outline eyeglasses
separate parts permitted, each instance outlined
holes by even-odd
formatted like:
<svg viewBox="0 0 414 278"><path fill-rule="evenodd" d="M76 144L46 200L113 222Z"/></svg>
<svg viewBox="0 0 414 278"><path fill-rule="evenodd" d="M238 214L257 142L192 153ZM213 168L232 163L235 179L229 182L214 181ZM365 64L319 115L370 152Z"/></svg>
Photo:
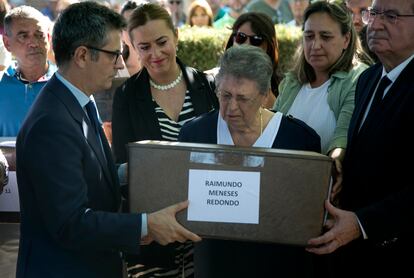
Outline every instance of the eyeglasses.
<svg viewBox="0 0 414 278"><path fill-rule="evenodd" d="M364 12L368 12L368 10L364 8L363 8L358 11L360 12L355 12L357 13L353 12L350 8L349 11L351 12L352 18L356 18L354 17L358 15L362 17L362 16Z"/></svg>
<svg viewBox="0 0 414 278"><path fill-rule="evenodd" d="M231 94L227 93L223 92L225 93L219 91L218 94L219 99L221 103L226 104L230 102L233 98L235 100L238 106L241 106L246 105L255 101L257 97L257 96L253 98L247 98L243 96L237 96L233 97Z"/></svg>
<svg viewBox="0 0 414 278"><path fill-rule="evenodd" d="M368 8L368 10L362 11L362 20L364 24L365 24L371 23L374 19L374 18L379 17L389 23L394 24L395 24L399 17L414 17L414 14L409 14L401 15L396 13L396 12L388 10L381 12L378 11L372 8Z"/></svg>
<svg viewBox="0 0 414 278"><path fill-rule="evenodd" d="M102 52L113 55L114 58L115 56L114 64L116 65L120 56L122 55L122 52L118 50L116 51L111 51L90 46L86 46L88 45L84 46L88 48L88 49L92 49L93 50Z"/></svg>
<svg viewBox="0 0 414 278"><path fill-rule="evenodd" d="M172 5L174 4L179 5L181 4L181 1L169 1L169 4Z"/></svg>
<svg viewBox="0 0 414 278"><path fill-rule="evenodd" d="M254 46L260 46L263 42L264 40L262 36L256 35L246 35L246 34L242 32L238 32L235 34L233 34L235 40L237 44L242 44L246 42L247 38L249 38L250 44Z"/></svg>

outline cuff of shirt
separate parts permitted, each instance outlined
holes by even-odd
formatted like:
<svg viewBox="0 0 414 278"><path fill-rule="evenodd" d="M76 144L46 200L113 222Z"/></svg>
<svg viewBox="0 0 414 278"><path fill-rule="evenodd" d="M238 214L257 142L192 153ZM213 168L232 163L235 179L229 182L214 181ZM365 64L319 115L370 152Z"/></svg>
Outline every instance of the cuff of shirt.
<svg viewBox="0 0 414 278"><path fill-rule="evenodd" d="M358 216L357 218L358 224L360 229L363 236L364 241L365 240L369 238L368 237L359 219L358 220Z"/></svg>
<svg viewBox="0 0 414 278"><path fill-rule="evenodd" d="M146 237L148 233L147 220L147 215L146 213L142 213L141 230L141 238L145 237L145 235Z"/></svg>
<svg viewBox="0 0 414 278"><path fill-rule="evenodd" d="M127 168L128 164L126 163L122 163L124 164L120 164L120 166L118 168L118 176L120 184L121 185L126 185L128 182L127 172Z"/></svg>

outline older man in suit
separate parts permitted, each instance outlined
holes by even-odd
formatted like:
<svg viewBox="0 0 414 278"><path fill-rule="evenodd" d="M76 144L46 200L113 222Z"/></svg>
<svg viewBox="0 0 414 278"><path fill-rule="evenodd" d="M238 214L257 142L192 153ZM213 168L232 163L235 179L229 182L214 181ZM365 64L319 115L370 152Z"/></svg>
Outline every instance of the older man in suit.
<svg viewBox="0 0 414 278"><path fill-rule="evenodd" d="M378 57L381 62L368 69L360 76L356 90L356 104L348 135L348 146L343 167L343 184L339 199L341 209L333 207L328 201L325 205L332 217L327 226L328 230L325 234L309 241L309 251L319 254L334 253L335 265L341 268L335 272L336 277L364 276L369 277L403 277L412 272L412 257L408 255L414 248L414 205L414 190L412 174L412 164L405 161L413 156L411 129L414 125L414 85L413 81L414 71L414 0L374 0L372 7L364 15L364 20L368 25L368 46Z"/></svg>
<svg viewBox="0 0 414 278"><path fill-rule="evenodd" d="M146 214L118 214L121 199L118 180L108 144L97 118L97 114L91 93L109 88L118 69L123 67L121 59L121 32L125 25L121 16L102 5L92 2L83 2L72 5L63 12L55 24L53 36L54 51L59 70L47 83L29 113L17 137L17 175L21 208L21 235L18 259L17 277L86 277L122 277L122 263L119 251L139 252L140 239L146 242L154 240L162 244L178 241L182 242L188 239L198 241L199 237L184 228L175 221L175 213L187 206L186 202L180 203L154 213Z"/></svg>

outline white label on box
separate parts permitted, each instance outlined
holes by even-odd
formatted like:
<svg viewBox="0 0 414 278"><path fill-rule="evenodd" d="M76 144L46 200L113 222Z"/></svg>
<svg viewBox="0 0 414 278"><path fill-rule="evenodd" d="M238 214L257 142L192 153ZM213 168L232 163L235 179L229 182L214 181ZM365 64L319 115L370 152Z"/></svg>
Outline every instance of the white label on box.
<svg viewBox="0 0 414 278"><path fill-rule="evenodd" d="M222 222L229 223L234 223L259 224L260 179L260 172L234 171L206 170L189 169L189 186L188 190L189 194L188 221L195 221Z"/></svg>
<svg viewBox="0 0 414 278"><path fill-rule="evenodd" d="M3 192L0 196L0 211L3 212L16 212L20 211L19 200L18 189L17 185L16 172L14 171L10 171L9 173L9 177L8 184L3 188Z"/></svg>

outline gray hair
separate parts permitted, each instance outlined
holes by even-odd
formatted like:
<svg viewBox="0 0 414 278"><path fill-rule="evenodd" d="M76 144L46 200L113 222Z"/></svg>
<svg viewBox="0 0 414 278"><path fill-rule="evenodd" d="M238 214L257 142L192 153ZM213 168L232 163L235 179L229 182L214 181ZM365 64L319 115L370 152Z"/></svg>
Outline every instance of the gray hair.
<svg viewBox="0 0 414 278"><path fill-rule="evenodd" d="M13 22L14 20L23 19L31 19L36 21L39 22L41 27L42 27L42 31L47 32L48 32L49 21L48 20L40 11L30 6L23 5L23 6L16 7L10 10L6 15L4 19L4 31L7 36L12 36L12 28Z"/></svg>
<svg viewBox="0 0 414 278"><path fill-rule="evenodd" d="M108 41L108 31L117 30L122 31L126 26L125 21L121 15L103 5L93 2L88 1L72 4L61 13L54 26L52 39L56 62L59 67L71 60L73 54L78 47L83 45L99 48L105 45Z"/></svg>
<svg viewBox="0 0 414 278"><path fill-rule="evenodd" d="M247 79L256 82L259 92L264 95L268 93L271 87L271 77L273 72L272 63L268 55L261 48L245 44L241 45L235 45L226 50L220 60L220 68L216 78L216 84L218 89L221 83L225 77L231 76L240 79Z"/></svg>

